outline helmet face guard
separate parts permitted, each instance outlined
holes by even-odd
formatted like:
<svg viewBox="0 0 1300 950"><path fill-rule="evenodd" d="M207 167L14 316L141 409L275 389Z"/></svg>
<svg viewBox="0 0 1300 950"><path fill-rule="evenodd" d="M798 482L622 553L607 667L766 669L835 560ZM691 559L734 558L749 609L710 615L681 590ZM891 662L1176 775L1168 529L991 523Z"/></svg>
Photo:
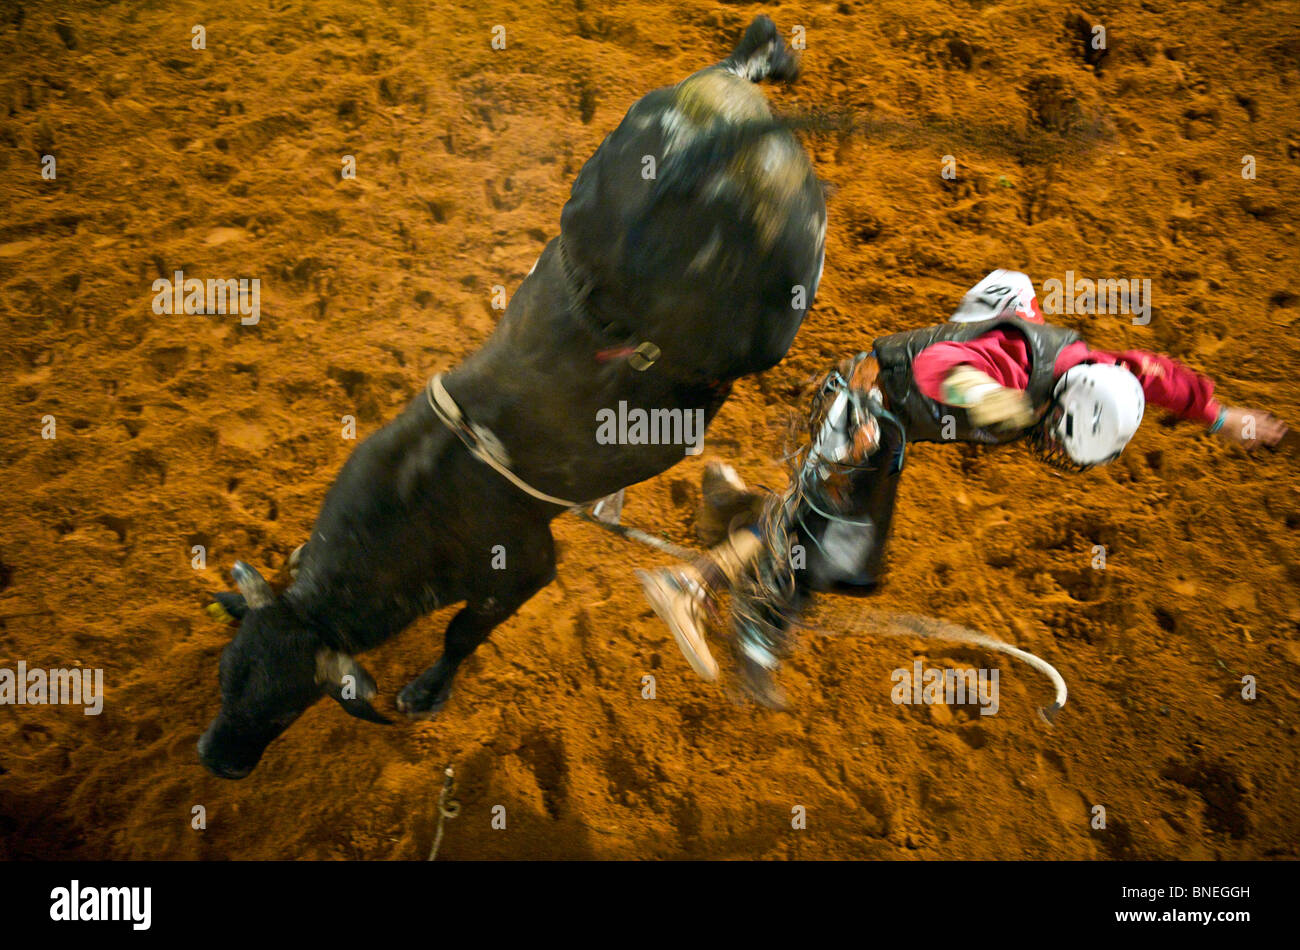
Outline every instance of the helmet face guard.
<svg viewBox="0 0 1300 950"><path fill-rule="evenodd" d="M1108 364L1080 364L1063 375L1054 389L1053 400L1042 419L1030 434L1031 449L1034 454L1055 467L1066 470L1081 471L1111 462L1120 456L1140 424L1145 406L1145 397L1140 383L1132 373L1123 366Z"/></svg>
<svg viewBox="0 0 1300 950"><path fill-rule="evenodd" d="M1031 454L1038 459L1059 470L1079 473L1103 463L1085 464L1075 461L1057 434L1064 417L1064 408L1054 399L1038 423L1029 431L1029 446Z"/></svg>

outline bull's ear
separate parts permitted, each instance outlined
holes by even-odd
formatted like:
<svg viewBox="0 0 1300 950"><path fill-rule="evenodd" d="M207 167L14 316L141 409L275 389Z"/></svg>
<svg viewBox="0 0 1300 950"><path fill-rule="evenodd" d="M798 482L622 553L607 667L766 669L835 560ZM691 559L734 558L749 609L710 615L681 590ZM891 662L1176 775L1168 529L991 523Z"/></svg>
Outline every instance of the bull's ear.
<svg viewBox="0 0 1300 950"><path fill-rule="evenodd" d="M327 694L336 700L349 714L368 721L381 724L390 724L391 720L375 710L369 701L379 691L374 678L350 655L325 648L317 654L317 680Z"/></svg>
<svg viewBox="0 0 1300 950"><path fill-rule="evenodd" d="M254 568L242 561L236 561L232 569L232 576L248 607L254 609L270 605L274 600L274 594L270 586Z"/></svg>

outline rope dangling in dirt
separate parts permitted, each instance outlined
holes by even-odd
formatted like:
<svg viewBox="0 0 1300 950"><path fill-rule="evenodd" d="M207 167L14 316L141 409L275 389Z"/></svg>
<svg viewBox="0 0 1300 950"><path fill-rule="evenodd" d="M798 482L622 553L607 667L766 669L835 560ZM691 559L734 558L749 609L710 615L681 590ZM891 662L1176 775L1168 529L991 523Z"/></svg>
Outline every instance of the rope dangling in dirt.
<svg viewBox="0 0 1300 950"><path fill-rule="evenodd" d="M459 815L461 806L459 801L453 798L456 791L453 768L449 765L445 768L443 785L439 795L438 804L438 818L434 840L428 860L432 861L436 859L444 834L444 823L446 819L454 819Z"/></svg>
<svg viewBox="0 0 1300 950"><path fill-rule="evenodd" d="M789 610L794 595L795 583L789 555L791 539L790 527L805 491L804 480L795 476L784 494L773 494L765 508L761 527L773 553L752 577L733 592L733 612L739 620L738 626L768 637L771 649L780 652L789 644L770 620L772 612L789 620L792 625L824 636L914 636L926 639L968 643L1018 658L1048 678L1056 690L1052 706L1038 708L1039 716L1050 726L1067 701L1068 691L1064 679L1053 665L1029 652L972 629L940 619L918 614L862 611L846 622L847 632L837 633L812 625ZM583 519L690 563L699 556L694 552L651 535L632 526L607 522L584 511L576 511ZM819 615L827 613L823 605L815 609ZM862 629L864 620L871 628ZM796 462L796 472L802 467Z"/></svg>
<svg viewBox="0 0 1300 950"><path fill-rule="evenodd" d="M914 636L926 639L962 642L968 643L1006 654L1021 660L1047 677L1055 688L1055 701L1050 707L1040 707L1038 713L1044 721L1051 725L1066 702L1068 691L1063 677L1051 664L1031 653L982 633L960 625L924 615L873 611L869 610L856 613L849 630L844 633L836 633L806 624L805 629L826 636Z"/></svg>

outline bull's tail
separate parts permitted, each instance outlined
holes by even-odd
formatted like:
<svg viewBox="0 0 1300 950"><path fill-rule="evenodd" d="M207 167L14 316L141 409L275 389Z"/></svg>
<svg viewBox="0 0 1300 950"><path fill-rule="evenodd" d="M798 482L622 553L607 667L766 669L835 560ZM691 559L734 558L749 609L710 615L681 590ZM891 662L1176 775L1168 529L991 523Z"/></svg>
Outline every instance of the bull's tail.
<svg viewBox="0 0 1300 950"><path fill-rule="evenodd" d="M759 15L750 24L736 48L721 64L725 68L750 81L757 82L766 79L783 82L790 82L796 79L799 73L800 65L798 56L788 48L774 22L767 15Z"/></svg>

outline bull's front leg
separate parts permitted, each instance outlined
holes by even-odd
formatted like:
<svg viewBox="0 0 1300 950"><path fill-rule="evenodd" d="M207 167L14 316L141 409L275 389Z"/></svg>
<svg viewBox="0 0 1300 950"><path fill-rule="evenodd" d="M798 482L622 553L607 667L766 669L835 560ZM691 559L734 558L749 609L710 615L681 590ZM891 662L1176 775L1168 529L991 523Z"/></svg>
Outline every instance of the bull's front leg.
<svg viewBox="0 0 1300 950"><path fill-rule="evenodd" d="M446 630L444 651L436 663L429 667L403 689L396 700L397 708L412 718L431 717L441 710L450 697L454 678L461 663L485 640L492 630L504 617L497 618L494 612L484 614L481 607L467 606L455 615Z"/></svg>
<svg viewBox="0 0 1300 950"><path fill-rule="evenodd" d="M527 565L506 574L490 593L470 600L453 618L446 629L442 656L403 689L396 700L397 708L412 718L428 718L438 713L450 697L455 675L462 662L471 655L497 625L505 621L539 590L555 578L555 566L553 542L547 529L544 545L529 546L532 555Z"/></svg>

